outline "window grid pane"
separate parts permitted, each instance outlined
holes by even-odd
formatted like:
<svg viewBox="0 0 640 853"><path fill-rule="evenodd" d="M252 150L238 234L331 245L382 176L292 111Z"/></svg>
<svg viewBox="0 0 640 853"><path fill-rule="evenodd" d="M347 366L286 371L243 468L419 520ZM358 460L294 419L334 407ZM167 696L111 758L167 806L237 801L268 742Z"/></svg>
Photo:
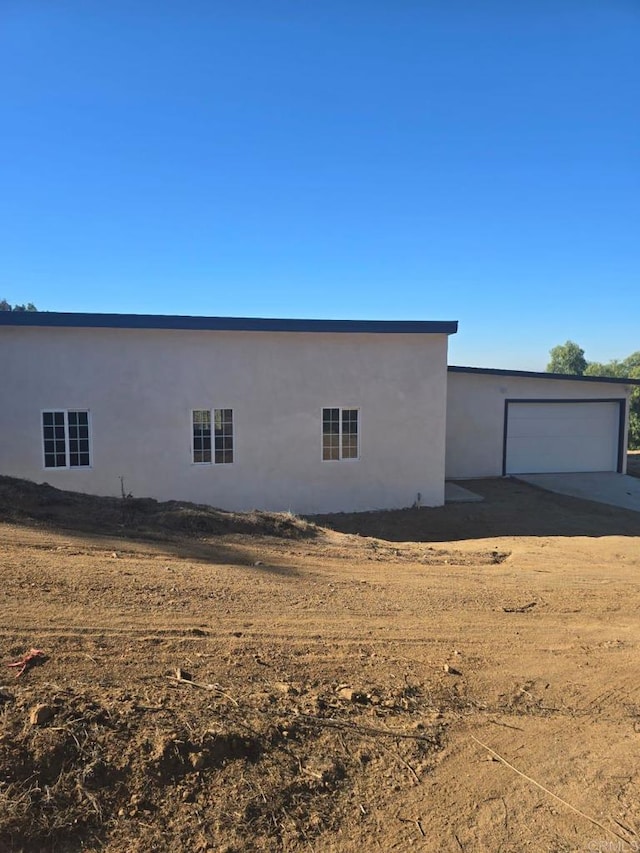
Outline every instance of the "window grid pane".
<svg viewBox="0 0 640 853"><path fill-rule="evenodd" d="M340 410L337 408L333 408L329 409L323 409L323 434L334 434L339 435L340 429Z"/></svg>
<svg viewBox="0 0 640 853"><path fill-rule="evenodd" d="M68 423L69 447L69 463L71 467L85 467L89 465L88 428L88 413L81 411L70 411L67 413Z"/></svg>
<svg viewBox="0 0 640 853"><path fill-rule="evenodd" d="M347 459L357 458L358 454L358 409L342 409L342 458Z"/></svg>
<svg viewBox="0 0 640 853"><path fill-rule="evenodd" d="M233 413L232 409L216 409L214 412L214 460L215 464L228 464L233 463Z"/></svg>
<svg viewBox="0 0 640 853"><path fill-rule="evenodd" d="M323 435L323 460L339 460L339 446L337 436L327 435Z"/></svg>
<svg viewBox="0 0 640 853"><path fill-rule="evenodd" d="M193 410L193 463L211 463L211 414L210 410Z"/></svg>
<svg viewBox="0 0 640 853"><path fill-rule="evenodd" d="M50 411L42 413L44 453L44 464L46 468L66 467L66 448L64 424L64 411Z"/></svg>

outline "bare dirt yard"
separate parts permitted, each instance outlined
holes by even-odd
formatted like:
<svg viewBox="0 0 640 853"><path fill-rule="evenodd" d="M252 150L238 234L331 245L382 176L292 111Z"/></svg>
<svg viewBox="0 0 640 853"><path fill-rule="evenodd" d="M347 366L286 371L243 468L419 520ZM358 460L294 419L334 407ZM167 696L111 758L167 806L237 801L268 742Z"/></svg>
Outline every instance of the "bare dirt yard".
<svg viewBox="0 0 640 853"><path fill-rule="evenodd" d="M90 498L0 477L0 851L133 853L151 851L324 851L553 852L640 850L640 514L555 495L512 480L475 481L468 485L486 498L483 503L302 520L286 515L236 515L178 503ZM14 663L38 649L19 678Z"/></svg>

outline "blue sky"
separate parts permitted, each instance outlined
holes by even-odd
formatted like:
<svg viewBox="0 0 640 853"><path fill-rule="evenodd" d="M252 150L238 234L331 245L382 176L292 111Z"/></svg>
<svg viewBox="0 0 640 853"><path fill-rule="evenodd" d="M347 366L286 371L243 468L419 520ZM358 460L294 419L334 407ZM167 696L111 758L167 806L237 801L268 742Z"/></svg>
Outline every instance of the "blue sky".
<svg viewBox="0 0 640 853"><path fill-rule="evenodd" d="M459 334L451 339L451 363L543 370L551 347L571 337L599 362L640 350L640 4L635 0L283 0L56 0L1 0L0 5L0 297L50 310L300 317L460 320Z"/></svg>

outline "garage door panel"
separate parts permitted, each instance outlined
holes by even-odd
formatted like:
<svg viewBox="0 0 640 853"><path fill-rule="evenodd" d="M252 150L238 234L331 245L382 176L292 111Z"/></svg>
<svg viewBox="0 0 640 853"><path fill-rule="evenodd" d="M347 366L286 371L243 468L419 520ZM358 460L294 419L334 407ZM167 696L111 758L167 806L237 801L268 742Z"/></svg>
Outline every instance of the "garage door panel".
<svg viewBox="0 0 640 853"><path fill-rule="evenodd" d="M525 438L510 442L507 473L553 473L604 470L614 470L615 465L610 453L605 459L601 459L602 447L591 441L576 448L575 439L563 438L554 438L551 443L546 439L537 439Z"/></svg>
<svg viewBox="0 0 640 853"><path fill-rule="evenodd" d="M510 423L510 427L513 437L550 438L560 439L564 437L571 438L590 436L593 431L593 424L578 417L563 417L559 418L541 418L521 419Z"/></svg>
<svg viewBox="0 0 640 853"><path fill-rule="evenodd" d="M511 402L508 406L507 420L506 473L536 473L610 471L617 471L619 430L619 404L615 402L598 402L554 403L546 402L524 403Z"/></svg>

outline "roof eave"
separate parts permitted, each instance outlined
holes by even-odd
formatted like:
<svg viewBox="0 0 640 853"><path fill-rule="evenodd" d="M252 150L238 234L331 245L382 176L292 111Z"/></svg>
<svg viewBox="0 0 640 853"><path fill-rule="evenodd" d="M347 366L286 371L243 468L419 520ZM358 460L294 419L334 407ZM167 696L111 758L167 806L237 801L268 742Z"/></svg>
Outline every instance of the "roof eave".
<svg viewBox="0 0 640 853"><path fill-rule="evenodd" d="M570 374L565 374L491 368L485 368L458 366L450 365L447 370L453 373L461 373L485 375L510 376L537 379L545 379L584 382L594 382L633 385L640 385L640 379L627 378L623 377L609 377L589 376Z"/></svg>
<svg viewBox="0 0 640 853"><path fill-rule="evenodd" d="M458 327L458 321L396 321L374 320L338 320L226 317L207 317L171 315L74 313L57 312L0 312L0 325L24 327L97 328L127 329L219 331L349 333L395 334L456 334Z"/></svg>

